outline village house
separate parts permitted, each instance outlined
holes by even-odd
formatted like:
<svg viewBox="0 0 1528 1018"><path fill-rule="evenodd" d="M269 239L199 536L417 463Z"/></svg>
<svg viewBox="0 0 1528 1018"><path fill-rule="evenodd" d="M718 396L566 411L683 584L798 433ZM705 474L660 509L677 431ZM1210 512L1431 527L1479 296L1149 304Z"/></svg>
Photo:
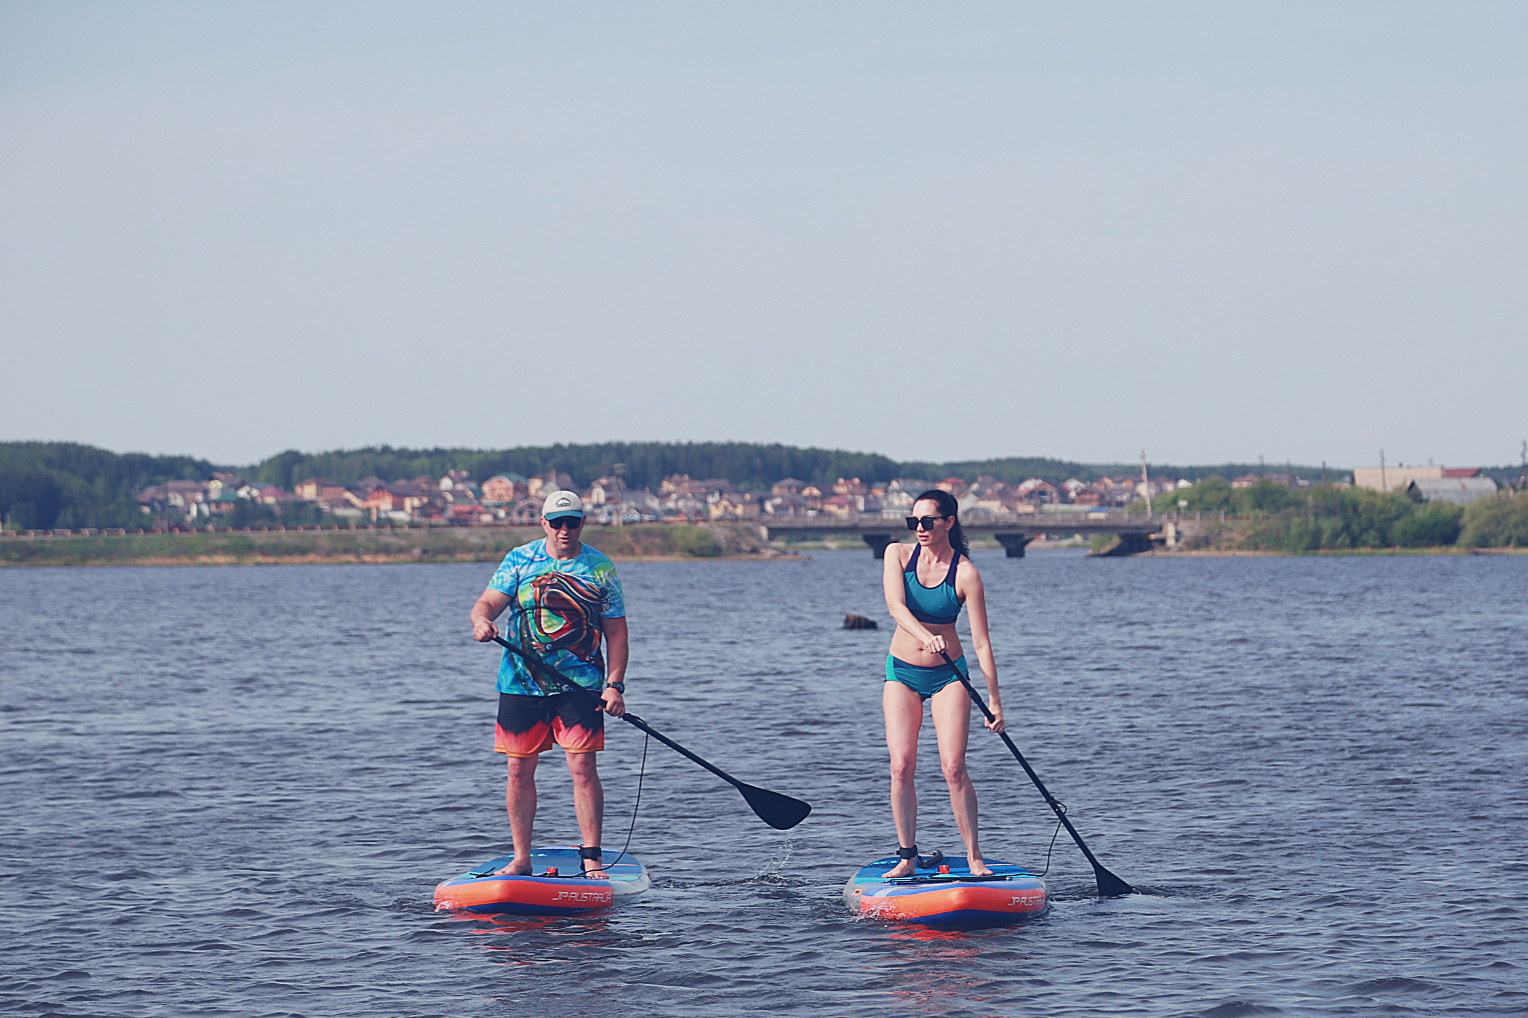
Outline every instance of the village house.
<svg viewBox="0 0 1528 1018"><path fill-rule="evenodd" d="M497 505L509 505L520 499L528 497L530 493L526 479L517 474L498 474L485 481L482 486L482 499L485 503Z"/></svg>
<svg viewBox="0 0 1528 1018"><path fill-rule="evenodd" d="M758 518L762 511L759 495L732 492L722 495L708 506L710 518L719 521L749 520Z"/></svg>
<svg viewBox="0 0 1528 1018"><path fill-rule="evenodd" d="M857 477L848 479L839 477L834 484L832 490L835 495L856 496L862 496L868 493L869 487Z"/></svg>
<svg viewBox="0 0 1528 1018"><path fill-rule="evenodd" d="M595 480L584 493L583 498L587 505L603 505L607 504L618 505L623 501L621 496L623 488L619 478L612 476L603 476Z"/></svg>
<svg viewBox="0 0 1528 1018"><path fill-rule="evenodd" d="M766 514L773 516L796 518L814 515L816 511L810 507L807 499L798 494L782 493L784 494L774 494L764 500L763 509Z"/></svg>
<svg viewBox="0 0 1528 1018"><path fill-rule="evenodd" d="M799 496L806 485L806 482L793 478L784 478L774 483L771 488L771 494L776 496L789 495Z"/></svg>
<svg viewBox="0 0 1528 1018"><path fill-rule="evenodd" d="M1059 504L1065 500L1061 489L1042 478L1030 477L1016 486L1015 493L1019 500L1032 505L1053 504Z"/></svg>
<svg viewBox="0 0 1528 1018"><path fill-rule="evenodd" d="M1480 476L1479 469L1447 471L1442 478L1414 478L1407 486L1406 490L1419 496L1425 501L1444 501L1459 505L1467 505L1482 498L1491 496L1498 490L1496 481L1488 476Z"/></svg>

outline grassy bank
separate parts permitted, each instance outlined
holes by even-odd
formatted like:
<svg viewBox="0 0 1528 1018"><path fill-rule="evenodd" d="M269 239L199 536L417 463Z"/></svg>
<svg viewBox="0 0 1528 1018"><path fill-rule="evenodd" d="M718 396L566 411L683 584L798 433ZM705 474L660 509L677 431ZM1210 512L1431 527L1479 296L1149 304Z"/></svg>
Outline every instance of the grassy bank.
<svg viewBox="0 0 1528 1018"><path fill-rule="evenodd" d="M0 540L0 566L63 566L443 562L496 562L509 550L542 536L538 528L510 529L438 528L434 529L216 532L212 533L101 535L45 538L9 538ZM656 526L588 527L585 541L615 559L761 557L774 555L754 528L735 526Z"/></svg>

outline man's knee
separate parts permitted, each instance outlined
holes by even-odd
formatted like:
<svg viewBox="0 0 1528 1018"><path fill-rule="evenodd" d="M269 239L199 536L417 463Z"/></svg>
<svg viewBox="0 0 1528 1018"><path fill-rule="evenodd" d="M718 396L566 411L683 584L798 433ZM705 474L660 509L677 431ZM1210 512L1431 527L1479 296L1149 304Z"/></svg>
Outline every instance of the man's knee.
<svg viewBox="0 0 1528 1018"><path fill-rule="evenodd" d="M521 785L533 781L538 760L537 756L520 757L510 756L508 760L508 776L511 783Z"/></svg>
<svg viewBox="0 0 1528 1018"><path fill-rule="evenodd" d="M569 771L575 781L598 780L597 765L597 754L593 752L566 752L566 758Z"/></svg>

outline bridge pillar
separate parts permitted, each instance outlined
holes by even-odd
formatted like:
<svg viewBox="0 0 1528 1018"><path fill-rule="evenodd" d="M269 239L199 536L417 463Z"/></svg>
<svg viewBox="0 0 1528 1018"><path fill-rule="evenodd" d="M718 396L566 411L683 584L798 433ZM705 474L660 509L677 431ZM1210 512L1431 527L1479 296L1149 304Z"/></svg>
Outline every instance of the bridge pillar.
<svg viewBox="0 0 1528 1018"><path fill-rule="evenodd" d="M996 533L992 535L1004 546L1007 558L1025 558L1027 544L1034 540L1034 535L1019 533Z"/></svg>
<svg viewBox="0 0 1528 1018"><path fill-rule="evenodd" d="M874 558L878 560L884 559L886 547L893 542L893 535L885 533L865 533L861 535L863 541L871 548Z"/></svg>
<svg viewBox="0 0 1528 1018"><path fill-rule="evenodd" d="M1097 553L1097 557L1122 557L1151 551L1153 547L1150 535L1139 533L1120 533L1118 542L1105 550Z"/></svg>

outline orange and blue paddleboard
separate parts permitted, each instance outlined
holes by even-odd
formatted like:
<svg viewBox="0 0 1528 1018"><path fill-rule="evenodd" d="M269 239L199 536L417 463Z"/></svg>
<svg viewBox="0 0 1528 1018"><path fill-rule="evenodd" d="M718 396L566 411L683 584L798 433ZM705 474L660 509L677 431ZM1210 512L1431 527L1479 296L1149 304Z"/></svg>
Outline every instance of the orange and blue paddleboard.
<svg viewBox="0 0 1528 1018"><path fill-rule="evenodd" d="M850 908L869 916L938 927L978 927L1010 924L1040 915L1048 908L1046 887L1037 877L1016 865L986 859L992 875L972 876L964 856L938 858L929 866L921 865L915 876L887 879L884 874L900 862L895 856L877 860L859 869L844 887L844 900Z"/></svg>
<svg viewBox="0 0 1528 1018"><path fill-rule="evenodd" d="M577 847L538 849L531 853L532 875L499 875L495 872L513 861L513 855L502 856L439 884L434 892L436 909L460 910L478 914L505 914L547 916L571 915L608 907L623 899L629 899L648 889L652 882L646 869L634 856L605 850L602 859L610 879L584 878Z"/></svg>

